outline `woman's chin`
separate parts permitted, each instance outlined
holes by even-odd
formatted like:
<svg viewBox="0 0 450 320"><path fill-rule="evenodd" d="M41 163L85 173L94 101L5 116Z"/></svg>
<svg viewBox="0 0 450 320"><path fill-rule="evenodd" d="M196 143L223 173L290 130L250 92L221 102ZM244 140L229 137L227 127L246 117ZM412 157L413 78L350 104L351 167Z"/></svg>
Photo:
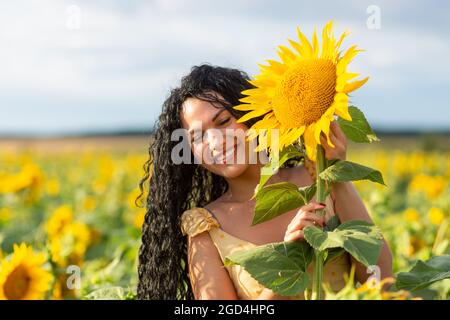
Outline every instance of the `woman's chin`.
<svg viewBox="0 0 450 320"><path fill-rule="evenodd" d="M218 165L218 168L217 168L220 173L219 174L225 178L235 178L239 176L244 173L247 169L249 165L247 164L239 164L231 163L229 164L224 164Z"/></svg>

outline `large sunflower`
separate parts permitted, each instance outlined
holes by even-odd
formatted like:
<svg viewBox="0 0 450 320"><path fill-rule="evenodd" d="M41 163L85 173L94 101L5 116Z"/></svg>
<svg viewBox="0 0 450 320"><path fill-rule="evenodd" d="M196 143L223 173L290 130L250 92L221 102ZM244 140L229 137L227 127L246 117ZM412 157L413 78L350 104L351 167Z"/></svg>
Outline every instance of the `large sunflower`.
<svg viewBox="0 0 450 320"><path fill-rule="evenodd" d="M0 267L0 300L32 300L44 298L44 294L49 290L52 279L52 274L42 267L46 260L43 253L34 254L31 246L27 247L25 244L18 245L14 244L14 251L10 260L4 260Z"/></svg>
<svg viewBox="0 0 450 320"><path fill-rule="evenodd" d="M330 124L334 119L334 114L349 121L353 120L348 111L348 94L362 86L369 78L349 82L360 74L347 72L347 64L361 51L356 46L352 46L343 55L339 50L344 38L349 34L345 31L337 41L332 33L332 24L330 20L323 29L321 51L316 31L314 31L311 44L301 31L297 27L299 42L288 39L295 52L281 44L277 52L282 61L268 60L269 65L260 65L260 72L251 83L256 87L242 92L246 96L239 101L244 103L234 107L235 109L249 112L237 121L243 122L253 118L264 117L253 125L249 131L249 140L259 137L259 143L255 151L267 150L271 153L275 148L279 151L303 137L307 155L314 162L316 158L316 147L320 143L320 135L323 131L330 146L334 147L329 137ZM271 129L278 129L279 139L277 145L271 142Z"/></svg>

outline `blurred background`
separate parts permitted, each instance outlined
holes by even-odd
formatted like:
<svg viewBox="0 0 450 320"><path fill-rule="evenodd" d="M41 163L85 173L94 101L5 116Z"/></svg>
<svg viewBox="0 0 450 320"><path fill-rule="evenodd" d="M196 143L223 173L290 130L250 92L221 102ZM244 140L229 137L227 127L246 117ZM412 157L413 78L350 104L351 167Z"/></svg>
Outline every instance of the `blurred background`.
<svg viewBox="0 0 450 320"><path fill-rule="evenodd" d="M350 29L351 34L344 43L345 48L355 44L366 50L350 64L350 70L371 76L369 82L350 99L363 111L381 141L367 145L349 144L349 159L381 170L388 187L380 187L366 182L355 183L372 216L387 237L394 255L394 272L408 271L416 260L448 253L450 197L449 189L450 167L450 77L450 46L448 13L450 5L442 1L366 1L362 0L304 1L233 0L224 2L167 0L25 1L0 2L0 204L0 260L9 261L14 254L14 244L32 245L34 252L46 255L46 270L53 275L51 288L43 293L8 288L19 297L27 294L56 299L108 297L133 298L136 282L136 255L140 240L140 230L145 210L134 205L153 126L168 93L193 66L204 63L242 69L252 76L258 73L257 63L276 58L275 47L296 36L295 28L299 25L309 38L315 27L322 28L327 21L334 19L336 34ZM449 287L447 282L438 284L421 294L431 298L447 297ZM0 285L8 286L8 279L21 280L10 275L5 265L0 271ZM79 266L79 271L67 272L69 265Z"/></svg>

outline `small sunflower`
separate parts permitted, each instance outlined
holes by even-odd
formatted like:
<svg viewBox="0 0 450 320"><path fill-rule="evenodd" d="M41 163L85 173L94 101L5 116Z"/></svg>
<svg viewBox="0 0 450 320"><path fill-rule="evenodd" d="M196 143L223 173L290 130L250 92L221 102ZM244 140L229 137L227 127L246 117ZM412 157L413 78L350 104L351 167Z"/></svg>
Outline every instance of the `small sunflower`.
<svg viewBox="0 0 450 320"><path fill-rule="evenodd" d="M79 222L73 222L64 227L64 228L58 237L54 237L50 239L50 251L52 259L56 264L62 267L66 267L69 264L74 264L81 265L83 262L84 256L89 246L93 240L94 232L86 224Z"/></svg>
<svg viewBox="0 0 450 320"><path fill-rule="evenodd" d="M44 298L45 293L50 289L52 278L51 273L44 269L43 265L46 261L45 254L42 253L34 254L31 246L22 243L21 246L14 244L14 251L10 260L4 260L1 265L0 270L0 300L32 300Z"/></svg>
<svg viewBox="0 0 450 320"><path fill-rule="evenodd" d="M279 151L303 137L307 156L314 162L316 158L316 147L320 143L320 135L323 131L330 146L334 147L329 137L330 124L334 119L334 114L348 121L352 120L348 110L349 93L361 87L368 79L349 81L356 78L360 74L347 72L347 67L351 60L361 51L356 46L352 46L343 55L339 50L344 38L349 34L345 31L337 41L332 33L332 21L325 25L322 34L322 45L320 49L317 33L314 31L311 44L301 30L297 28L299 42L288 39L295 52L281 44L277 52L282 61L268 60L269 65L260 65L260 73L250 83L256 87L241 92L247 96L240 100L243 104L233 107L237 110L249 112L237 121L244 122L253 118L264 117L253 125L249 131L249 140L260 138L255 151L267 150L271 152L277 149ZM278 145L271 143L272 129L278 129L279 139Z"/></svg>
<svg viewBox="0 0 450 320"><path fill-rule="evenodd" d="M72 223L73 219L73 212L70 206L64 205L55 209L52 215L49 219L46 224L46 230L48 234L51 238L59 236L63 233L64 228Z"/></svg>

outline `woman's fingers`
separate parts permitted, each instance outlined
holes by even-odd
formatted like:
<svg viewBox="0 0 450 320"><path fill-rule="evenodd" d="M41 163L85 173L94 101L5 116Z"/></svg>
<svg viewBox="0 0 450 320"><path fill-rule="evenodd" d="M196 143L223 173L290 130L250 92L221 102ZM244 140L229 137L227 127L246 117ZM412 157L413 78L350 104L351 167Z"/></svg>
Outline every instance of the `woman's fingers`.
<svg viewBox="0 0 450 320"><path fill-rule="evenodd" d="M334 147L333 147L329 144L325 135L322 131L320 138L321 143L324 148L325 152L325 155L328 160L337 159L345 160L346 146L346 142L339 139L330 131L329 135L330 137L331 142L333 143Z"/></svg>
<svg viewBox="0 0 450 320"><path fill-rule="evenodd" d="M324 220L324 218L319 215L314 211L300 211L297 215L291 222L292 225L297 224L301 221L304 220L309 220L317 222L315 223L323 224Z"/></svg>
<svg viewBox="0 0 450 320"><path fill-rule="evenodd" d="M323 225L323 218L322 218L317 214L313 212L305 211L299 211L295 217L291 221L287 227L287 230L293 228L298 225L303 220L308 220L313 221L319 225ZM323 207L320 208L323 209Z"/></svg>
<svg viewBox="0 0 450 320"><path fill-rule="evenodd" d="M324 218L316 214L312 213L307 213L305 214L304 214L303 218L290 224L289 225L286 231L289 232L302 229L308 225L313 225L323 227L324 223Z"/></svg>
<svg viewBox="0 0 450 320"><path fill-rule="evenodd" d="M300 208L299 212L304 211L314 211L319 209L323 209L325 206L325 204L324 203L320 203L312 201L307 204L301 207L301 210Z"/></svg>
<svg viewBox="0 0 450 320"><path fill-rule="evenodd" d="M301 216L308 212L316 213L315 212L316 210L320 210L325 208L325 203L321 203L311 202L306 205L300 208L293 220L300 219L303 217Z"/></svg>
<svg viewBox="0 0 450 320"><path fill-rule="evenodd" d="M284 243L285 242L296 240L304 239L303 230L299 230L285 235L284 239Z"/></svg>
<svg viewBox="0 0 450 320"><path fill-rule="evenodd" d="M289 232L286 232L284 239L284 241L290 241L302 239L304 238L303 228L302 230L293 230ZM313 222L304 220L302 223L304 226L304 227L309 226L314 226Z"/></svg>
<svg viewBox="0 0 450 320"><path fill-rule="evenodd" d="M335 120L331 122L330 126L331 130L330 130L333 134L338 140L346 141L346 136L344 132L342 130L339 124L336 120Z"/></svg>
<svg viewBox="0 0 450 320"><path fill-rule="evenodd" d="M287 230L297 230L305 226L302 223L303 220L312 222L314 224L318 225L323 226L325 219L316 213L315 212L316 210L325 208L325 205L314 202L310 202L310 203L304 206L300 209L296 215L288 225Z"/></svg>

